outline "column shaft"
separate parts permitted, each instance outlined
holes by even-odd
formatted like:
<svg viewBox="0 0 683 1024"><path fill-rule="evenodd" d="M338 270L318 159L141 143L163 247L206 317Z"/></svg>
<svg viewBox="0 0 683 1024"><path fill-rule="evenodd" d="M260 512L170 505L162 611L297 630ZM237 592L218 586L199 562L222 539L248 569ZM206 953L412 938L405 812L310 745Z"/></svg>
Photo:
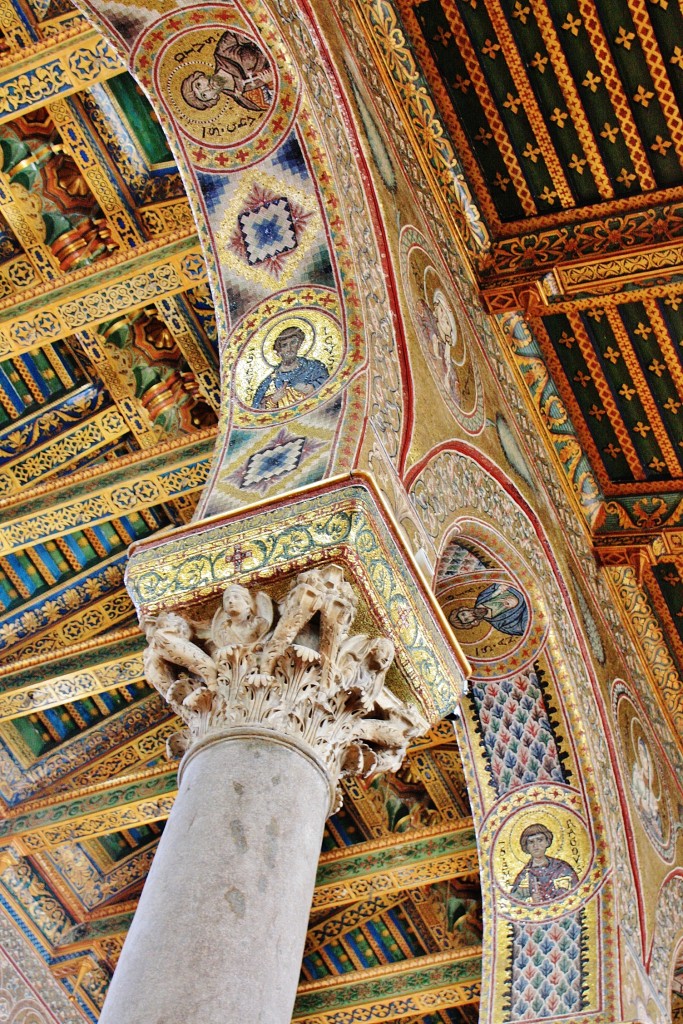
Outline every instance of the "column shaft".
<svg viewBox="0 0 683 1024"><path fill-rule="evenodd" d="M183 772L178 796L159 846L100 1018L103 1024L290 1024L324 826L330 799L329 785L314 762L289 742L262 736L221 738L192 752Z"/></svg>

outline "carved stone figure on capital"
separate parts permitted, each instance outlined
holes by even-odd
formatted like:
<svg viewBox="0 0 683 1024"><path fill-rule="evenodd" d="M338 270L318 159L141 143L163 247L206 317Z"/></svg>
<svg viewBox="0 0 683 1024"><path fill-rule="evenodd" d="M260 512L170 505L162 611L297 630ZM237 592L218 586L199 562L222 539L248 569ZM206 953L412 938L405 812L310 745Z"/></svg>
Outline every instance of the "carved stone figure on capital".
<svg viewBox="0 0 683 1024"><path fill-rule="evenodd" d="M233 584L224 591L221 603L213 616L208 631L201 623L197 629L197 635L206 641L211 654L215 656L221 649L238 645L251 644L263 638L272 625L274 615L272 601L268 595L262 592L253 597L246 587Z"/></svg>
<svg viewBox="0 0 683 1024"><path fill-rule="evenodd" d="M260 112L268 109L272 99L273 73L269 62L260 48L251 40L234 31L228 30L223 33L217 43L214 51L215 69L212 75L200 70L194 71L181 82L181 94L184 101L191 107L198 110L205 110L217 104L222 93L226 94L239 106L247 110Z"/></svg>
<svg viewBox="0 0 683 1024"><path fill-rule="evenodd" d="M416 709L401 702L385 686L385 679L394 657L394 645L388 638L349 634L357 611L357 598L339 566L333 564L300 573L279 605L275 627L273 602L267 593L236 585L228 586L213 617L192 623L187 616L169 610L143 624L150 644L145 656L147 677L184 721L186 728L169 743L169 752L176 757L213 730L254 725L283 733L311 746L327 767L334 786L343 774L394 770L401 764L408 742L428 727Z"/></svg>

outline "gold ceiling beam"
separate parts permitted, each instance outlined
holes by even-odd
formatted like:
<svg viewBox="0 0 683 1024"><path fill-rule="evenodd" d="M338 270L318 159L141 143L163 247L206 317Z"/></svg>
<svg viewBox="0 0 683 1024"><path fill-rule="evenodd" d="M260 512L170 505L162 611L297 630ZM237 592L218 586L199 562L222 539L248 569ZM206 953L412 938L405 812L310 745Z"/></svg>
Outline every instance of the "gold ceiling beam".
<svg viewBox="0 0 683 1024"><path fill-rule="evenodd" d="M165 819L170 812L176 792L176 769L164 764L131 776L114 779L84 787L78 791L29 802L11 812L0 823L0 846L11 844L18 853L29 854L67 842L75 842Z"/></svg>
<svg viewBox="0 0 683 1024"><path fill-rule="evenodd" d="M87 24L22 48L19 58L17 53L10 54L0 64L0 123L4 123L43 106L58 97L68 96L121 73L124 68L115 52L96 29Z"/></svg>
<svg viewBox="0 0 683 1024"><path fill-rule="evenodd" d="M562 294L568 298L576 294L584 294L596 286L603 286L608 283L614 289L628 285L632 286L640 281L649 284L653 277L662 278L680 273L683 268L683 242L661 243L640 252L625 251L608 257L601 255L574 264L557 267L553 272Z"/></svg>
<svg viewBox="0 0 683 1024"><path fill-rule="evenodd" d="M16 491L0 499L0 556L80 530L169 501L202 488L207 478L217 430L213 427L116 460L72 475L25 488L24 472L16 479L19 474L9 469ZM25 470L27 456L18 464Z"/></svg>
<svg viewBox="0 0 683 1024"><path fill-rule="evenodd" d="M104 568L113 575L118 572L122 584L118 587L112 582L110 590L106 590L106 581L90 582L87 570L52 599L49 593L41 597L26 613L18 615L10 622L3 623L1 628L7 639L2 656L19 659L57 650L70 650L75 643L83 642L105 631L120 627L134 617L135 611L129 596L123 585L123 570L116 558L99 564L97 570ZM18 637L25 625L31 628L27 636ZM48 614L54 613L53 625L45 622ZM92 596L99 590L105 590L100 598ZM34 629L35 617L39 619L38 628Z"/></svg>
<svg viewBox="0 0 683 1024"><path fill-rule="evenodd" d="M143 653L146 643L144 637L135 626L73 646L67 654L60 651L4 665L0 677L0 721L5 721L119 687L136 683L144 678Z"/></svg>
<svg viewBox="0 0 683 1024"><path fill-rule="evenodd" d="M309 926L304 951L304 957L322 949L327 944L339 941L343 935L353 929L361 927L364 922L373 920L379 915L400 904L405 899L405 894L401 892L377 894L351 905L346 905L339 911L318 924Z"/></svg>
<svg viewBox="0 0 683 1024"><path fill-rule="evenodd" d="M503 262L500 272L489 273L482 285L482 294L487 310L494 313L529 308L534 314L545 315L576 309L588 309L638 301L654 296L665 298L680 294L683 288L680 279L683 268L683 242L662 242L645 250L635 251L628 250L607 256L600 253L572 262L521 268L512 272L506 270ZM537 235L519 235L500 244L497 255L504 261L503 247L511 241L522 247L534 241L540 250L550 232L541 232ZM553 280L552 297L536 283L543 278ZM495 254L491 263L495 269L496 259ZM562 232L561 224L555 234Z"/></svg>
<svg viewBox="0 0 683 1024"><path fill-rule="evenodd" d="M305 983L299 986L292 1020L304 1024L350 1024L368 1024L398 1020L409 1020L417 1015L432 1014L442 1010L479 1001L482 968L480 947L468 947L463 949L426 955L391 964Z"/></svg>
<svg viewBox="0 0 683 1024"><path fill-rule="evenodd" d="M116 408L109 407L98 412L32 450L6 462L0 472L0 489L4 495L18 496L24 487L56 472L65 470L73 463L82 459L84 450L92 455L105 446L129 433L128 424Z"/></svg>
<svg viewBox="0 0 683 1024"><path fill-rule="evenodd" d="M465 818L455 826L450 823L412 833L394 834L350 847L323 853L320 860L313 902L313 910L326 909L367 898L375 894L396 892L479 871L475 834L471 818Z"/></svg>
<svg viewBox="0 0 683 1024"><path fill-rule="evenodd" d="M323 853L320 859L312 908L317 911L368 898L377 893L388 894L478 872L476 841L471 817L454 824L450 823L406 834L393 834L348 848ZM0 846L10 844L27 853L150 823L168 817L176 791L176 769L164 765L126 777L121 777L82 787L73 792L29 802L11 812L0 825Z"/></svg>
<svg viewBox="0 0 683 1024"><path fill-rule="evenodd" d="M16 294L0 301L0 359L7 359L49 342L68 336L121 314L134 311L158 300L204 283L206 279L206 268L196 233L177 232L137 245L133 252L121 251L91 266L78 269L62 276L59 285L43 284L26 290L18 303Z"/></svg>

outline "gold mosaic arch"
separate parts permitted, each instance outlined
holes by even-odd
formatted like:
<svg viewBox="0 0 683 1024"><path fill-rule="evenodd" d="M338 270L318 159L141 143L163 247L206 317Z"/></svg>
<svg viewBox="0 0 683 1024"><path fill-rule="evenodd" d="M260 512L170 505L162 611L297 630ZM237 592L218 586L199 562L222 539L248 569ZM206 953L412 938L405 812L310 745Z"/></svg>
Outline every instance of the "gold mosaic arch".
<svg viewBox="0 0 683 1024"><path fill-rule="evenodd" d="M671 985L674 971L683 943L683 870L677 868L671 872L661 887L657 897L657 923L649 955L649 976L654 994L659 1004L659 1009L671 1014Z"/></svg>
<svg viewBox="0 0 683 1024"><path fill-rule="evenodd" d="M214 296L221 355L221 416L214 462L196 514L209 516L352 468L357 460L365 420L369 417L391 459L398 459L404 427L402 372L396 346L391 293L385 271L373 191L354 134L354 114L339 85L319 28L291 1L271 5L255 0L180 9L171 4L152 4L122 18L118 5L84 0L84 9L126 55L127 66L147 94L163 128L187 186ZM305 337L296 356L298 369L283 369L274 357L271 328L299 322ZM226 69L245 54L258 70L243 84L233 82ZM279 471L268 475L276 458ZM277 243L267 234L278 231Z"/></svg>
<svg viewBox="0 0 683 1024"><path fill-rule="evenodd" d="M489 942L484 945L482 1005L492 1020L522 1017L531 990L525 979L531 948L542 971L543 955L535 946L541 933L565 944L578 943L579 978L572 975L566 1002L555 1007L557 1015L579 1011L592 1021L618 1020L618 946L614 929L615 911L628 916L633 887L618 795L607 748L594 728L589 738L585 725L600 720L589 660L577 641L577 632L553 551L539 523L510 479L470 445L452 442L427 455L410 473L409 490L414 509L440 554L434 587L453 626L460 607L474 608L478 591L482 621L454 631L461 642L470 627L477 636L467 653L472 665L469 706L457 729L477 831ZM532 631L528 623L508 618L499 592L507 588L528 599L544 624L532 657L514 656ZM487 652L477 660L477 643L487 645L483 629L511 643L509 665L503 653L492 673ZM448 553L461 544L464 570L446 579ZM606 829L613 839L611 862L600 837ZM532 850L532 835L545 850ZM507 610L515 612L511 594Z"/></svg>

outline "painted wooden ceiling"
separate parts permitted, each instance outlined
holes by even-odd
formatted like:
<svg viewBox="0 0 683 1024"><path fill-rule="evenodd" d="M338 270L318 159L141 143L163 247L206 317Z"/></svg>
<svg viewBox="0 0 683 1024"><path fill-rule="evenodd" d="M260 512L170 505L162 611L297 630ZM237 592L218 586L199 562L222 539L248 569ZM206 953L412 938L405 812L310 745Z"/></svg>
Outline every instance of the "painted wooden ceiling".
<svg viewBox="0 0 683 1024"><path fill-rule="evenodd" d="M175 790L175 775L162 754L173 725L162 701L142 680L142 642L122 580L128 543L166 526L188 521L208 471L219 400L215 326L199 245L179 177L153 113L106 45L65 0L13 0L2 7L0 86L11 80L17 55L50 53L56 36L74 52L64 88L0 117L0 795L0 901L87 1020L96 1018ZM511 340L512 355L537 407L544 407L549 447L558 433L575 440L586 463L583 509L605 564L636 569L683 672L682 393L683 285L680 259L681 131L677 100L683 73L680 6L670 1L563 2L476 0L399 0L403 23L459 155L492 243L471 257L489 310L501 318L523 308L532 333ZM412 1024L459 1024L477 1019L481 910L475 845L460 762L448 722L415 747L399 775L349 785L345 809L329 822L294 1019L329 1017L379 991L390 974L392 992L422 992L435 1010L415 1013ZM446 996L456 982L470 989L461 1006L448 1010Z"/></svg>
<svg viewBox="0 0 683 1024"><path fill-rule="evenodd" d="M683 668L683 230L683 124L680 107L683 90L683 12L679 3L660 0L398 0L402 24L454 148L488 236L486 243L469 248L485 304L505 328L513 357L593 536L596 553L620 586L630 570L642 592L674 662L675 688L661 699L681 736L681 679ZM525 315L525 327L511 329L517 309Z"/></svg>
<svg viewBox="0 0 683 1024"><path fill-rule="evenodd" d="M206 477L216 431L218 368L215 321L199 245L179 174L149 105L102 39L65 0L13 0L0 5L0 89L17 88L16 60L30 58L35 69L62 60L65 72L39 75L18 111L0 113L0 904L85 1020L96 1020L175 792L177 770L165 759L165 742L176 726L162 699L144 682L141 635L122 578L130 542L189 520ZM349 786L344 810L333 818L326 831L295 1017L334 1018L342 1008L381 994L384 976L391 976L385 1002L405 990L415 1004L414 1024L464 1024L478 1020L481 924L477 853L461 765L450 723L443 723L415 748L399 774Z"/></svg>

